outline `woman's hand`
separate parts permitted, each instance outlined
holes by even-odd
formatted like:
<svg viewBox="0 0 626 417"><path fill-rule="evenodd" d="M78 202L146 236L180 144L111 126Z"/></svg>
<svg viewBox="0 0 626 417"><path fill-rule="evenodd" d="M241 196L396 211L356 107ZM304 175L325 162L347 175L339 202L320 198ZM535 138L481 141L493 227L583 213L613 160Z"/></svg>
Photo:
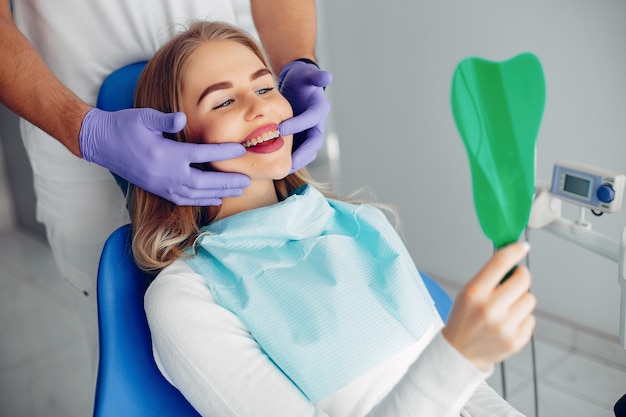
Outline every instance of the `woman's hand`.
<svg viewBox="0 0 626 417"><path fill-rule="evenodd" d="M508 246L496 252L473 279L468 283L457 297L443 334L447 341L480 370L488 371L493 363L499 362L516 353L529 341L535 326L535 318L532 313L536 305L536 297L529 292L531 281L530 273L526 267L518 265L510 277L500 285L501 279L527 255L529 248L527 243L519 242Z"/></svg>

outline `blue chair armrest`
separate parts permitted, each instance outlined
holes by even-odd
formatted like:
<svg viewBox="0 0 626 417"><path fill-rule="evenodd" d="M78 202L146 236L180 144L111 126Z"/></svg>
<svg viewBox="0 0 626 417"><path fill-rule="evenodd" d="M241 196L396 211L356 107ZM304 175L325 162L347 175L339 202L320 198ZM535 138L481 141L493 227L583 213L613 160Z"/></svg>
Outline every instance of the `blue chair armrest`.
<svg viewBox="0 0 626 417"><path fill-rule="evenodd" d="M423 272L419 271L426 286L429 291L431 296L435 302L435 305L444 323L446 322L450 313L453 304L453 300L450 297L433 279Z"/></svg>

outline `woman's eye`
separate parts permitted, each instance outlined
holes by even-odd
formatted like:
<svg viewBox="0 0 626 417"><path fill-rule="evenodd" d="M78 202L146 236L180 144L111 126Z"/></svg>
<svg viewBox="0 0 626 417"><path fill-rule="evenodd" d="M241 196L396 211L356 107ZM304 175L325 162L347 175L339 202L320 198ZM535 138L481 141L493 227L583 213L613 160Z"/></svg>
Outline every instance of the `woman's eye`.
<svg viewBox="0 0 626 417"><path fill-rule="evenodd" d="M263 95L273 90L274 90L275 87L270 87L266 88L258 89L256 93L259 95Z"/></svg>
<svg viewBox="0 0 626 417"><path fill-rule="evenodd" d="M235 100L231 99L229 99L214 107L213 106L213 110L218 110L216 109L224 108L230 105Z"/></svg>

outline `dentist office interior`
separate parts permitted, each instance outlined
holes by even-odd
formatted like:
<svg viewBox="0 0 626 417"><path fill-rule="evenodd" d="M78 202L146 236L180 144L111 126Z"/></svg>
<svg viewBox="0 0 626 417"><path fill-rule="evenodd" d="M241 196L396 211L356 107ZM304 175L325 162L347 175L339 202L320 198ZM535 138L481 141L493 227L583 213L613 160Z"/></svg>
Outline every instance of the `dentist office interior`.
<svg viewBox="0 0 626 417"><path fill-rule="evenodd" d="M367 187L378 200L395 205L401 217L400 231L418 267L439 282L452 298L490 256L494 248L482 230L476 215L468 155L455 124L451 108L451 82L456 66L470 56L501 62L528 51L541 61L546 87L545 105L536 143L535 175L538 182L551 183L554 165L567 160L618 174L626 174L626 143L623 139L626 108L626 52L622 46L626 35L626 3L619 0L502 2L487 0L464 2L381 2L346 0L339 2L319 1L319 62L335 76L327 92L332 104L325 147L311 167L316 177L332 181L340 194ZM551 232L548 227L536 227L524 233L532 245L529 261L537 300L535 341L495 370L488 383L527 416L612 416L614 403L626 393L626 351L623 338L624 311L619 275L621 264ZM0 116L0 416L90 416L93 403L92 392L81 363L88 367L89 357L79 325L45 240L44 228L36 221L30 174L14 115L3 107ZM582 213L593 231L622 246L626 217L625 208L599 216L568 201L559 201L562 217L580 221ZM244 6L240 4L242 25L251 25Z"/></svg>

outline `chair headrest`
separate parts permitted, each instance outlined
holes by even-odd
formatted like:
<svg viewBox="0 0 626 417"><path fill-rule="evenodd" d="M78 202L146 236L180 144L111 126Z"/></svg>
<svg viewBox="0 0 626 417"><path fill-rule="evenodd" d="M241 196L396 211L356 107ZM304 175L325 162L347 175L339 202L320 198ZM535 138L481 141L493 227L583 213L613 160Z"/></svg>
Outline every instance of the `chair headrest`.
<svg viewBox="0 0 626 417"><path fill-rule="evenodd" d="M99 109L107 111L115 111L133 107L134 95L136 84L140 74L148 61L143 61L128 65L117 70L110 74L103 82L100 88L96 105Z"/></svg>

